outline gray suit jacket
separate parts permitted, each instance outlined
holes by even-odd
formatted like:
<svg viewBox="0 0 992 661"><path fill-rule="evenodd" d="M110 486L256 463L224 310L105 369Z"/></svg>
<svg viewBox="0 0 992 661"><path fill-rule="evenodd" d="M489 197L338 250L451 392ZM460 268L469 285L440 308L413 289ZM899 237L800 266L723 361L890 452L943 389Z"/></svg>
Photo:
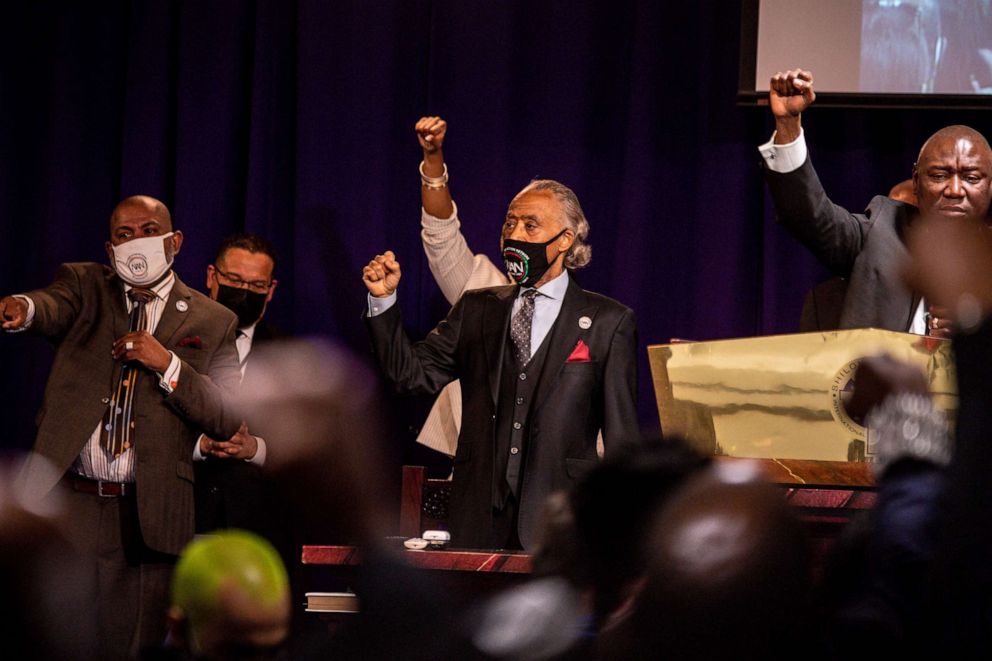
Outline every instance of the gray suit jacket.
<svg viewBox="0 0 992 661"><path fill-rule="evenodd" d="M145 543L152 549L176 555L192 537L194 521L192 447L200 431L217 438L229 438L241 424L228 407L228 394L238 387L240 376L235 340L236 317L230 311L189 288L177 278L154 335L165 348L174 352L182 364L178 386L169 395L158 386L158 376L146 370L138 380L135 402L136 439L134 449L138 514ZM129 330L121 280L108 268L96 263L62 264L52 286L28 293L36 306L31 331L49 338L56 344L56 354L46 387L34 449L22 475L33 494L42 496L54 488L60 476L72 465L103 416L121 365L110 356L112 343ZM55 471L51 474L37 458L44 457Z"/></svg>
<svg viewBox="0 0 992 661"><path fill-rule="evenodd" d="M904 332L909 328L920 297L902 283L901 272L908 256L903 240L904 233L915 214L915 207L883 196L874 197L863 214L853 214L830 201L819 180L809 158L795 171L784 174L765 169L765 175L779 222L812 252L823 265L836 275L849 280L840 320L840 328L872 327Z"/></svg>

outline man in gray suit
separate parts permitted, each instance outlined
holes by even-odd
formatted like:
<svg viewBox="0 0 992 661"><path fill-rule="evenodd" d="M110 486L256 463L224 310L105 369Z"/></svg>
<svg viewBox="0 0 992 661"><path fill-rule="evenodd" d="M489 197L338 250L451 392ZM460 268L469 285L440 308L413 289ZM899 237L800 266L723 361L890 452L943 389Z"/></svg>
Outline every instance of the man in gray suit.
<svg viewBox="0 0 992 661"><path fill-rule="evenodd" d="M30 494L39 499L58 494L68 511L63 530L90 563L98 584L94 613L103 659L132 657L141 646L162 642L169 575L176 556L193 535L193 445L200 432L228 439L241 425L227 407L227 391L238 386L239 372L234 336L237 320L234 314L185 285L170 269L182 243L182 232L174 231L168 208L153 197L137 196L124 199L112 212L107 250L113 269L94 263L62 264L53 284L43 289L0 299L0 321L7 332L28 330L51 339L57 350L46 388L35 444L21 478Z"/></svg>
<svg viewBox="0 0 992 661"><path fill-rule="evenodd" d="M917 215L967 222L987 222L991 199L992 152L986 139L978 132L966 126L948 126L931 136L923 146L911 174L918 207L883 196L875 196L863 214L854 214L832 203L824 191L809 158L801 125L801 114L815 99L812 73L798 69L773 75L770 85L770 105L777 129L769 142L759 148L765 162L766 179L780 223L836 275L849 279L840 319L840 328L872 327L948 337L955 329L954 312L931 305L904 283L902 273L907 257L903 234Z"/></svg>

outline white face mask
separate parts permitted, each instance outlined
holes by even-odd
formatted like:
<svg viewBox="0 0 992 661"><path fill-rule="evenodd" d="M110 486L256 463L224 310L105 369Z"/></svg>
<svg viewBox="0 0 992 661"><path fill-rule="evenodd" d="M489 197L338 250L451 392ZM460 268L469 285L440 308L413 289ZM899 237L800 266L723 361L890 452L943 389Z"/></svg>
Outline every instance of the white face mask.
<svg viewBox="0 0 992 661"><path fill-rule="evenodd" d="M172 264L172 258L166 255L164 242L173 236L173 231L163 235L136 239L113 247L113 265L117 273L124 281L133 286L143 286L151 284L158 280L168 271Z"/></svg>

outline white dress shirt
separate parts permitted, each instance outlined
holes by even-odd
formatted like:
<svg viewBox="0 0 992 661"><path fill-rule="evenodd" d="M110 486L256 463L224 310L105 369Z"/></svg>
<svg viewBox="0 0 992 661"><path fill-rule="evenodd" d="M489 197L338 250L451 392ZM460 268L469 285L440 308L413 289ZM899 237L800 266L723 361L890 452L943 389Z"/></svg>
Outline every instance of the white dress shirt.
<svg viewBox="0 0 992 661"><path fill-rule="evenodd" d="M563 270L561 274L535 290L539 293L534 299L535 307L531 327L530 358L536 353L558 317L569 282L567 270ZM511 318L516 315L523 304L522 293L533 288L521 287L517 297L514 301L511 312Z"/></svg>

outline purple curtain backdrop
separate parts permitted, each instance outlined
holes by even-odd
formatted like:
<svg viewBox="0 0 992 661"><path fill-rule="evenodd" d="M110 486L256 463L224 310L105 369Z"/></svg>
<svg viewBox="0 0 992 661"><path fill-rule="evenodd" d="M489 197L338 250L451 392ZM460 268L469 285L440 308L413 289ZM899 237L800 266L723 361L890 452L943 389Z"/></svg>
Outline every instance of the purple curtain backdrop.
<svg viewBox="0 0 992 661"><path fill-rule="evenodd" d="M274 323L297 334L324 334L365 353L360 268L374 253L393 248L404 266L401 301L410 334L423 335L444 315L447 306L432 279L419 242L419 151L411 129L418 116L438 113L450 122L446 154L469 245L496 258L498 224L512 195L534 176L560 179L576 189L592 225L593 263L578 275L581 284L633 306L639 318L642 426L658 429L645 346L674 337L709 339L795 331L804 291L828 275L774 223L764 191L756 148L772 129L767 109L736 106L741 9L732 2L415 0L282 0L177 2L137 1L103 3L31 2L4 7L0 41L0 293L44 286L62 261L103 260L109 211L121 197L142 192L164 199L187 238L175 268L192 287L203 287L205 268L222 236L241 228L271 237L280 252L279 287L269 314ZM934 129L950 123L969 123L988 134L985 112L813 108L804 119L815 162L834 200L855 210L908 175L918 147ZM37 337L0 337L3 447L29 448L52 350ZM431 402L390 398L397 461L432 461L411 439Z"/></svg>

